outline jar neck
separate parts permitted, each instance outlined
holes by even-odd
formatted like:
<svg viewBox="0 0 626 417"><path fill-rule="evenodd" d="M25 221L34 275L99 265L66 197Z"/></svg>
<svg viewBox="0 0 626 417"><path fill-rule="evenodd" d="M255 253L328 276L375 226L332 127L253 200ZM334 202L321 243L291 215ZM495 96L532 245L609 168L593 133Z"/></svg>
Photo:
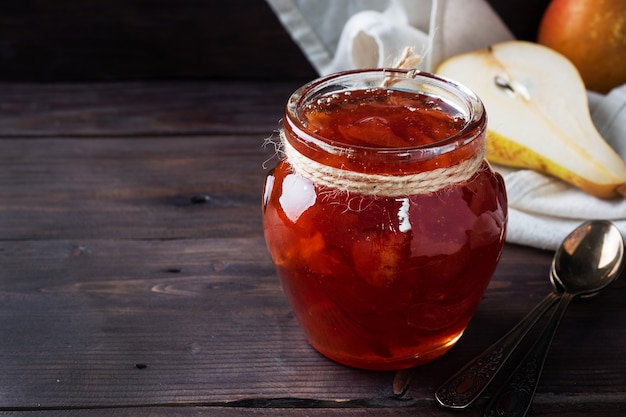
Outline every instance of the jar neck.
<svg viewBox="0 0 626 417"><path fill-rule="evenodd" d="M285 118L281 135L282 148L285 154L292 154L297 153L313 161L337 169L368 174L393 175L406 175L448 167L459 164L467 160L478 157L483 158L485 153L486 121L483 120L470 136L451 143L444 141L425 146L410 148L373 148L353 146L343 146L339 144L325 141L305 130L300 129Z"/></svg>
<svg viewBox="0 0 626 417"><path fill-rule="evenodd" d="M458 182L473 174L483 162L486 125L486 116L481 101L472 93L463 87L433 75L414 71L392 70L368 70L341 73L309 83L295 92L290 99L286 109L281 136L286 157L296 172L317 183L342 188L341 182L356 183L360 185L352 191L363 192L361 184L370 195L385 187L385 182L396 181L410 183L433 180L424 177L441 177L444 183ZM310 109L338 92L350 92L372 90L371 84L375 84L377 89L397 89L404 95L428 96L446 103L445 107L435 106L426 110L448 116L444 109L454 109L457 120L463 120L453 131L442 136L430 138L429 143L412 146L396 146L358 145L333 137L324 136L319 129L315 129L307 119L306 109ZM331 112L327 117L332 118L337 116ZM373 186L366 184L373 181Z"/></svg>

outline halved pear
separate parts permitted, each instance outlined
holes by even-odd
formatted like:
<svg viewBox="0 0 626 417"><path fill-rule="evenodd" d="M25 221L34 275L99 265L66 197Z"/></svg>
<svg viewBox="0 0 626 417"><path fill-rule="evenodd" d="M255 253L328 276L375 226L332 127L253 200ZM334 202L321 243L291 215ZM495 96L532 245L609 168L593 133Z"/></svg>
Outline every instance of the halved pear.
<svg viewBox="0 0 626 417"><path fill-rule="evenodd" d="M523 41L506 41L487 48L451 57L440 65L435 72L465 85L477 93L485 105L488 117L487 148L487 159L494 163L510 166L529 168L555 176L593 195L603 198L626 197L626 165L622 159L605 141L595 127L590 116L585 86L577 70L567 58L553 50L535 43Z"/></svg>

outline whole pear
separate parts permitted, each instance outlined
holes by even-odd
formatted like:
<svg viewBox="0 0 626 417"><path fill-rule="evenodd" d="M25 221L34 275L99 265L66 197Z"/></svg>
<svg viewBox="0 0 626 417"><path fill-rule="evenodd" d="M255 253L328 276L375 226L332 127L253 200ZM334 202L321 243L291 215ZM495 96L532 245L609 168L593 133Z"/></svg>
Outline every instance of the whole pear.
<svg viewBox="0 0 626 417"><path fill-rule="evenodd" d="M545 12L541 21L537 38L538 42L559 52L568 58L578 69L587 89L602 93L606 93L613 88L626 83L626 0L552 0Z"/></svg>

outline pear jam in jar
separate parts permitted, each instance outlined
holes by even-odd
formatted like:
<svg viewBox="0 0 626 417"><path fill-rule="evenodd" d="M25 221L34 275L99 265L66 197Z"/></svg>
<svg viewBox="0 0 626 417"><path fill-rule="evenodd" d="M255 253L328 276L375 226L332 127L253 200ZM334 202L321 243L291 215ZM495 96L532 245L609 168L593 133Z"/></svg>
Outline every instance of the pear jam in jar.
<svg viewBox="0 0 626 417"><path fill-rule="evenodd" d="M376 69L344 72L314 81L298 89L288 100L281 130L280 161L267 175L263 198L263 218L266 243L287 298L310 344L326 357L348 366L376 370L395 370L423 364L443 355L460 338L478 305L494 271L504 245L507 205L503 180L484 160L486 116L482 103L471 91L453 82L426 72Z"/></svg>

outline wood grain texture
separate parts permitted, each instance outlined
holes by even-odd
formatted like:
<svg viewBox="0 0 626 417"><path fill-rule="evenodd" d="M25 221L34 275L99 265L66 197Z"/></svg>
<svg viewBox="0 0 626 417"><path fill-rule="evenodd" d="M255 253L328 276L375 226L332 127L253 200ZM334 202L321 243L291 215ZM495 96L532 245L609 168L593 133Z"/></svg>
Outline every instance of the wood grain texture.
<svg viewBox="0 0 626 417"><path fill-rule="evenodd" d="M210 408L237 404L242 408L322 408L344 407L359 410L382 404L400 408L412 406L440 416L432 403L432 391L449 375L512 325L549 289L543 277L549 255L508 245L502 264L464 337L445 358L420 368L403 402L391 398L392 373L358 371L332 363L314 352L306 343L279 287L261 237L171 240L52 240L0 242L0 321L2 370L0 377L0 409L23 408L91 408L195 405ZM592 409L599 404L613 410L621 406L625 364L621 354L621 342L624 338L623 284L596 298L573 305L552 348L534 408ZM531 269L524 265L529 256L540 262ZM514 281L501 271L518 269ZM332 403L341 400L353 400L345 405Z"/></svg>
<svg viewBox="0 0 626 417"><path fill-rule="evenodd" d="M27 84L8 85L1 104L8 111L0 122L0 387L0 415L37 416L109 415L228 416L238 415L335 416L450 416L433 404L433 392L440 383L524 316L550 289L547 278L552 253L508 244L498 269L465 335L446 357L418 369L404 398L392 397L392 372L367 372L344 367L321 357L308 345L284 297L264 245L260 209L264 162L273 152L260 146L275 127L292 83L229 82L226 87L210 82L198 83L60 84L51 85ZM572 304L556 336L532 410L532 415L593 416L620 415L626 409L626 361L622 355L626 334L625 283L622 279L600 296ZM226 91L233 101L225 107L241 111L197 113L199 106L219 110ZM481 405L463 415L481 416Z"/></svg>
<svg viewBox="0 0 626 417"><path fill-rule="evenodd" d="M64 139L84 136L98 137L122 136L126 138L140 136L192 136L214 134L232 135L253 133L259 135L260 142L278 128L287 99L303 82L237 82L230 81L190 82L153 82L148 89L145 83L59 83L49 84L27 83L0 83L3 98L0 102L0 137L60 137Z"/></svg>
<svg viewBox="0 0 626 417"><path fill-rule="evenodd" d="M263 164L271 155L262 149L262 136L216 136L196 138L174 137L131 138L99 138L86 141L62 139L0 140L0 152L3 169L0 173L3 225L3 238L12 240L27 239L97 238L104 239L174 239L224 236L261 235L260 200L264 174Z"/></svg>

